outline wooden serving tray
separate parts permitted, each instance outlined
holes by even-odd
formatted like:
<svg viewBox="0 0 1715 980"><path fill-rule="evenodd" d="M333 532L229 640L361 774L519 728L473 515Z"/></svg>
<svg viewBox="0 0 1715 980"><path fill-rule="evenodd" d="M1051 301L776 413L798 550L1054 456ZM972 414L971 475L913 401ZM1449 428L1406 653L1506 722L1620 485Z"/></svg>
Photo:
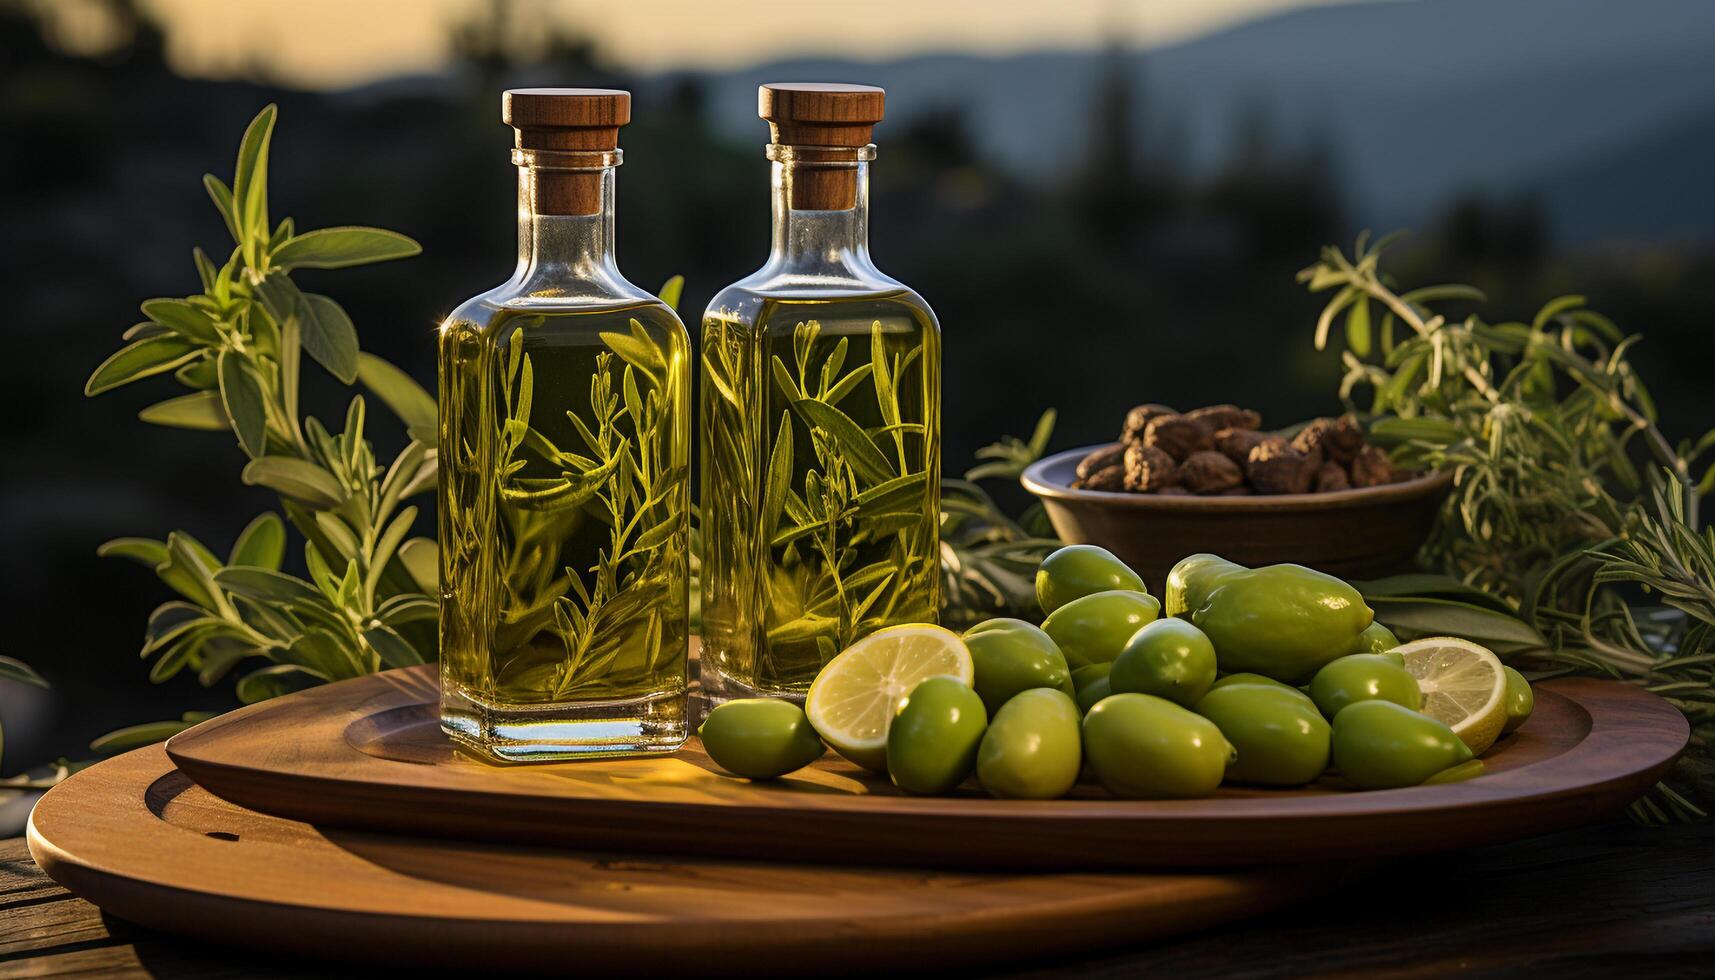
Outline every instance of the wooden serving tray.
<svg viewBox="0 0 1715 980"><path fill-rule="evenodd" d="M1260 872L1200 874L1074 874L945 872L629 856L488 843L433 840L327 829L244 810L211 795L174 769L161 747L152 745L81 771L47 793L33 811L29 829L30 854L53 879L112 914L143 925L255 950L438 968L553 970L558 973L651 975L662 972L810 975L1015 962L1021 957L1090 952L1225 922L1321 894L1356 877L1347 866L1309 866Z"/></svg>
<svg viewBox="0 0 1715 980"><path fill-rule="evenodd" d="M165 749L179 769L213 793L250 809L318 824L427 835L649 852L942 867L1097 869L1237 866L1423 853L1532 835L1606 818L1643 793L1687 745L1689 724L1669 703L1628 684L1567 678L1539 685L1531 722L1486 753L1487 774L1462 783L1373 792L1344 791L1335 779L1293 791L1228 789L1201 800L1135 801L1113 799L1095 787L1080 787L1069 800L995 801L972 784L950 798L911 797L832 754L781 781L752 782L722 775L694 739L673 756L497 768L462 754L439 732L435 667L422 665L337 683L239 709L173 737Z"/></svg>

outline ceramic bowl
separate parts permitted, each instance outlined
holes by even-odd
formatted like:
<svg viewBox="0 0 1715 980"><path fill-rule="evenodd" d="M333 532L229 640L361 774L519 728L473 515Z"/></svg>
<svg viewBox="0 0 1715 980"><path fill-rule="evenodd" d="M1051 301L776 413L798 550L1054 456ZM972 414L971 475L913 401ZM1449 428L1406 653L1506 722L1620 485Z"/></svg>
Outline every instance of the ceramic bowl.
<svg viewBox="0 0 1715 980"><path fill-rule="evenodd" d="M1236 496L1167 496L1072 489L1076 466L1086 456L1104 446L1089 446L1052 455L1036 462L1023 473L1020 483L1042 501L1059 538L1068 543L1088 543L1107 548L1133 567L1155 591L1160 589L1170 568L1186 555L1208 552L1251 567L1288 561L1350 579L1365 579L1411 570L1413 557L1429 533L1436 514L1453 485L1451 472L1438 472L1390 485L1311 494Z"/></svg>

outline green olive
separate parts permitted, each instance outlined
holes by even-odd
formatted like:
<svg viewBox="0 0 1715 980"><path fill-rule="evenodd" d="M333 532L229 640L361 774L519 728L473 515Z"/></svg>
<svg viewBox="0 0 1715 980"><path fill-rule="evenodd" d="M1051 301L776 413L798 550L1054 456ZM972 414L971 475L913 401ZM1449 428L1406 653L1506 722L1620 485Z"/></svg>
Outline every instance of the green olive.
<svg viewBox="0 0 1715 980"><path fill-rule="evenodd" d="M1159 612L1159 602L1145 593L1115 590L1100 592L1075 599L1056 609L1042 624L1042 628L1055 642L1071 667L1075 668L1094 663L1111 662L1134 634L1144 625L1155 620Z"/></svg>
<svg viewBox="0 0 1715 980"><path fill-rule="evenodd" d="M790 702L771 698L729 700L711 710L698 731L706 752L717 765L735 775L758 780L776 778L808 765L823 754L825 747L808 721L802 709Z"/></svg>
<svg viewBox="0 0 1715 980"><path fill-rule="evenodd" d="M1381 700L1390 701L1415 711L1422 707L1422 696L1416 679L1402 667L1383 655L1375 654L1353 654L1330 662L1318 671L1309 686L1310 696L1325 716L1332 718L1349 704L1363 700Z"/></svg>
<svg viewBox="0 0 1715 980"><path fill-rule="evenodd" d="M1035 625L1016 619L992 619L971 628L963 637L972 657L975 671L974 689L982 699L991 718L1011 698L1020 692L1034 688L1056 688L1071 696L1075 691L1065 659L1053 639Z"/></svg>
<svg viewBox="0 0 1715 980"><path fill-rule="evenodd" d="M1388 700L1364 700L1347 705L1333 719L1332 758L1334 765L1351 784L1364 789L1382 789L1417 785L1443 771L1473 758L1471 751L1446 724Z"/></svg>
<svg viewBox="0 0 1715 980"><path fill-rule="evenodd" d="M1159 696L1186 707L1193 705L1207 693L1216 678L1216 652L1203 631L1185 620L1170 618L1147 623L1133 635L1113 662L1109 685L1114 693L1139 693Z"/></svg>
<svg viewBox="0 0 1715 980"><path fill-rule="evenodd" d="M1377 654L1388 652L1399 646L1401 641L1384 625L1378 622L1373 622L1358 635L1351 652Z"/></svg>
<svg viewBox="0 0 1715 980"><path fill-rule="evenodd" d="M1044 559L1038 569L1035 580L1036 594L1044 615L1049 615L1065 604L1079 598L1101 592L1117 590L1139 592L1148 592L1140 576L1116 556L1105 549L1091 545L1069 545L1053 552Z"/></svg>
<svg viewBox="0 0 1715 980"><path fill-rule="evenodd" d="M1125 693L1108 696L1090 709L1083 721L1084 753L1098 779L1115 795L1127 798L1187 798L1207 795L1219 786L1234 750L1214 723L1165 699L1143 694Z"/></svg>
<svg viewBox="0 0 1715 980"><path fill-rule="evenodd" d="M1195 707L1195 712L1214 722L1238 754L1226 771L1226 780L1277 786L1303 785L1317 779L1327 769L1330 752L1330 727L1320 713L1297 692L1281 687L1256 684L1234 684L1210 691Z"/></svg>
<svg viewBox="0 0 1715 980"><path fill-rule="evenodd" d="M1532 713L1534 706L1534 694L1528 681L1518 670L1503 665L1503 670L1507 679L1506 702L1507 720L1502 730L1503 734L1515 731L1525 723Z"/></svg>
<svg viewBox="0 0 1715 980"><path fill-rule="evenodd" d="M993 717L980 743L977 760L977 774L984 787L997 798L1052 799L1065 795L1077 781L1081 766L1080 716L1075 702L1060 690L1038 688L1021 692L1006 702Z"/></svg>
<svg viewBox="0 0 1715 980"><path fill-rule="evenodd" d="M1112 694L1110 681L1111 663L1097 663L1078 668L1072 672L1072 679L1076 692L1076 702L1081 712L1086 712L1097 703Z"/></svg>
<svg viewBox="0 0 1715 980"><path fill-rule="evenodd" d="M1293 694L1310 703L1310 696L1299 688L1260 674L1245 672L1238 672L1221 676L1210 686L1212 690L1234 685L1260 685L1274 687Z"/></svg>
<svg viewBox="0 0 1715 980"><path fill-rule="evenodd" d="M1170 571L1166 580L1163 595L1164 615L1172 617L1187 616L1201 605L1209 592L1228 574L1245 570L1242 566L1211 554L1193 554L1179 561Z"/></svg>
<svg viewBox="0 0 1715 980"><path fill-rule="evenodd" d="M1463 763L1453 766L1427 778L1421 785L1435 785L1466 781L1483 775L1485 771L1485 765L1482 759L1472 759Z"/></svg>
<svg viewBox="0 0 1715 980"><path fill-rule="evenodd" d="M946 793L961 784L973 771L988 717L980 696L955 677L931 677L917 684L906 697L890 725L886 741L887 768L894 784L908 793L923 795Z"/></svg>

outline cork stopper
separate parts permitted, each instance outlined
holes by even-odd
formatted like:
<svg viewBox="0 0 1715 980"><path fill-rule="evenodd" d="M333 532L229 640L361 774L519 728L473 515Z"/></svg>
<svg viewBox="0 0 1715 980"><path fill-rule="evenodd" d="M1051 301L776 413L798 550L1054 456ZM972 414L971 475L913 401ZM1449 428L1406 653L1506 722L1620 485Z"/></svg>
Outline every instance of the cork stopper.
<svg viewBox="0 0 1715 980"><path fill-rule="evenodd" d="M621 90L570 88L508 89L503 95L503 121L515 129L515 144L518 149L593 154L588 161L541 163L536 173L533 208L540 214L588 215L601 211L602 164L598 154L617 150L619 129L630 121L630 93Z"/></svg>
<svg viewBox="0 0 1715 980"><path fill-rule="evenodd" d="M859 149L871 144L874 125L883 120L885 92L879 87L837 83L767 83L759 87L759 116L769 123L772 143L797 147L829 147ZM856 205L857 155L828 154L825 163L812 162L810 153L797 155L789 176L789 204L795 210L846 210Z"/></svg>

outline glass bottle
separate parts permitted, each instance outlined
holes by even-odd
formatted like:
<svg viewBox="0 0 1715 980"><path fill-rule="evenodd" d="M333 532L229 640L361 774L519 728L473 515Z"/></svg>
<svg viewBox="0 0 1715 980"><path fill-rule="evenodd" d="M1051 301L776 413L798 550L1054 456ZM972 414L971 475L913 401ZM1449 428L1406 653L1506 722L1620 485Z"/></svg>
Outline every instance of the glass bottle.
<svg viewBox="0 0 1715 980"><path fill-rule="evenodd" d="M933 313L917 292L877 270L868 251L868 167L876 152L870 133L883 114L882 89L829 83L762 85L758 110L771 128L773 228L771 253L762 268L717 294L703 316L701 373L702 681L715 698L761 695L802 699L822 665L855 640L891 623L935 621L939 608L940 329Z"/></svg>
<svg viewBox="0 0 1715 980"><path fill-rule="evenodd" d="M629 94L612 90L532 89L506 92L502 118L517 131L513 161L519 168L519 262L510 280L461 304L439 331L439 407L442 728L455 740L494 761L528 761L672 751L685 739L688 636L689 336L669 306L623 278L612 250L618 128L629 121Z"/></svg>

